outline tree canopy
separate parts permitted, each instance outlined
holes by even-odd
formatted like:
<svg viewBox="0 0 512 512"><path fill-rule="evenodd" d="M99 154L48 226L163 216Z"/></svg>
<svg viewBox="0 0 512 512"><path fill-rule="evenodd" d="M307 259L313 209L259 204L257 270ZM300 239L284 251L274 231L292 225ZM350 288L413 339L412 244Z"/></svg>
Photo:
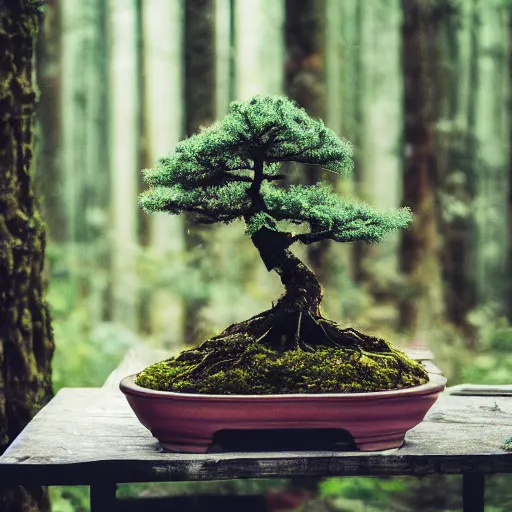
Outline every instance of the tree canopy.
<svg viewBox="0 0 512 512"><path fill-rule="evenodd" d="M292 185L287 188L275 186L274 182L285 178L280 173L281 163L290 161L315 165L336 173L350 172L353 167L352 148L349 142L341 139L319 119L314 119L289 99L277 96L256 96L248 101L233 101L225 118L176 145L174 153L161 159L155 167L144 171L144 179L151 187L140 196L140 204L146 212L165 211L174 215L191 211L201 223L228 222L238 218L245 218L247 234L251 236L263 228L288 234L290 244L298 240L307 244L324 239L330 239L340 242L364 241L377 242L389 231L405 227L413 218L408 208L381 213L366 204L345 201L328 185ZM293 235L279 225L279 220L307 226L310 232Z"/></svg>

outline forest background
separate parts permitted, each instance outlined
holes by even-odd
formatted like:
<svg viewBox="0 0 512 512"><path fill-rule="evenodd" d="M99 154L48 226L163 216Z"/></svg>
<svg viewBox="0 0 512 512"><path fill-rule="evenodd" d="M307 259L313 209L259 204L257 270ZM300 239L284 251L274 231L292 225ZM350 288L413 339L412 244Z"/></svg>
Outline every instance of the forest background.
<svg viewBox="0 0 512 512"><path fill-rule="evenodd" d="M381 209L410 205L416 216L414 227L377 245L327 243L299 249L325 286L325 307L330 318L385 337L403 346L429 348L452 385L461 382L510 383L512 379L511 211L511 64L512 8L507 0L189 0L48 0L36 58L40 98L37 116L35 182L49 233L47 274L56 345L53 367L54 386L99 386L129 349L159 348L172 353L266 308L282 293L277 276L267 273L240 223L198 229L187 217L141 214L136 199L143 188L140 171L171 151L175 143L225 115L230 101L260 94L286 94L355 146L355 174L347 178L304 166L290 166L288 183L331 182L342 195L358 197ZM320 484L321 498L342 507L332 510L396 510L427 499L422 510L457 510L457 479L390 480L336 479ZM496 477L490 481L493 510L511 510L510 478ZM85 507L79 493L70 490L54 494L54 510Z"/></svg>

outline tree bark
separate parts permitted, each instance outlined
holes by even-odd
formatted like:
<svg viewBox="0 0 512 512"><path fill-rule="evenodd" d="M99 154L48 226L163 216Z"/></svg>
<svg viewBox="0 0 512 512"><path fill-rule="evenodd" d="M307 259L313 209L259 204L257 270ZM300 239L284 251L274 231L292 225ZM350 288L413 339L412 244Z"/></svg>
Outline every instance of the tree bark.
<svg viewBox="0 0 512 512"><path fill-rule="evenodd" d="M435 77L433 67L436 40L435 25L429 22L429 4L423 0L402 0L404 20L403 27L403 42L404 106L405 111L404 138L405 151L404 160L404 203L411 208L416 216L415 224L403 234L401 253L402 268L408 277L412 293L402 302L400 319L402 327L414 330L422 330L427 327L428 323L436 318L442 306L442 297L440 291L440 269L438 256L439 238L438 233L436 189L438 185L437 162L435 139L435 122L437 118L434 90Z"/></svg>
<svg viewBox="0 0 512 512"><path fill-rule="evenodd" d="M186 0L185 5L185 126L186 135L190 136L199 131L202 126L208 126L215 120L217 99L216 94L215 27L216 17L215 4L214 0ZM213 229L209 226L200 227L194 224L191 217L186 215L184 225L185 245L190 257L190 264L196 268L205 267L200 263L207 261L210 252L207 245L208 241L207 233ZM185 322L184 327L185 343L190 344L202 337L201 320L201 313L208 303L207 297L187 297L184 312ZM206 282L207 277L203 271L201 277L204 283L203 290L208 286Z"/></svg>
<svg viewBox="0 0 512 512"><path fill-rule="evenodd" d="M31 174L33 162L32 138L36 96L34 80L33 59L39 19L32 2L18 0L4 4L0 11L0 45L2 49L0 60L0 130L0 455L28 423L32 417L51 397L51 361L54 345L47 306L44 300L42 276L44 260L45 226L38 212L34 195ZM32 510L49 510L47 491L41 488L18 489L0 493L0 509L12 512Z"/></svg>

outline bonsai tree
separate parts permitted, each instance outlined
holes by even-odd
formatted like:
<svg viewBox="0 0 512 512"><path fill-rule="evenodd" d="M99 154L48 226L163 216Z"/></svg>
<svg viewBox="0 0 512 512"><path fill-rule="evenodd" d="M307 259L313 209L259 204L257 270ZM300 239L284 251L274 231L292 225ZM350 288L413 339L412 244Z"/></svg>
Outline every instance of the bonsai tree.
<svg viewBox="0 0 512 512"><path fill-rule="evenodd" d="M144 179L151 187L139 197L144 212L192 213L199 223L228 223L236 219L243 219L246 230L268 270L278 274L286 290L273 307L249 319L230 326L217 336L168 360L149 367L137 376L136 383L144 387L170 391L249 394L268 393L370 391L420 385L429 379L422 367L383 339L361 333L352 328L344 328L321 316L322 288L316 276L290 249L294 243L312 244L327 239L337 242L378 242L390 231L406 227L413 218L408 208L381 213L362 203L351 203L338 196L331 187L323 184L308 185L275 186L285 177L280 173L282 162L297 162L320 166L329 171L339 173L350 172L353 166L351 143L340 139L318 119L313 119L293 102L283 97L257 96L246 102L233 101L225 118L177 145L173 154L160 160L154 169L144 170ZM289 228L298 225L297 234Z"/></svg>

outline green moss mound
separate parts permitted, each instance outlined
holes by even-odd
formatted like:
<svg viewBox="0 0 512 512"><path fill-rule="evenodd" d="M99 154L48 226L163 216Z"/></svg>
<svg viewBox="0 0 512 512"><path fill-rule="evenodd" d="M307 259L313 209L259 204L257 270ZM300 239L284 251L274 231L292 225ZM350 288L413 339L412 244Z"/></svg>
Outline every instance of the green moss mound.
<svg viewBox="0 0 512 512"><path fill-rule="evenodd" d="M428 382L428 376L424 368L387 342L378 338L373 338L373 346L357 347L317 347L314 351L292 350L280 351L260 343L249 334L235 334L218 339L211 339L195 349L186 350L177 356L150 366L138 374L135 381L140 386L155 390L207 394L235 394L248 395L307 393L343 393L370 392L413 387Z"/></svg>

